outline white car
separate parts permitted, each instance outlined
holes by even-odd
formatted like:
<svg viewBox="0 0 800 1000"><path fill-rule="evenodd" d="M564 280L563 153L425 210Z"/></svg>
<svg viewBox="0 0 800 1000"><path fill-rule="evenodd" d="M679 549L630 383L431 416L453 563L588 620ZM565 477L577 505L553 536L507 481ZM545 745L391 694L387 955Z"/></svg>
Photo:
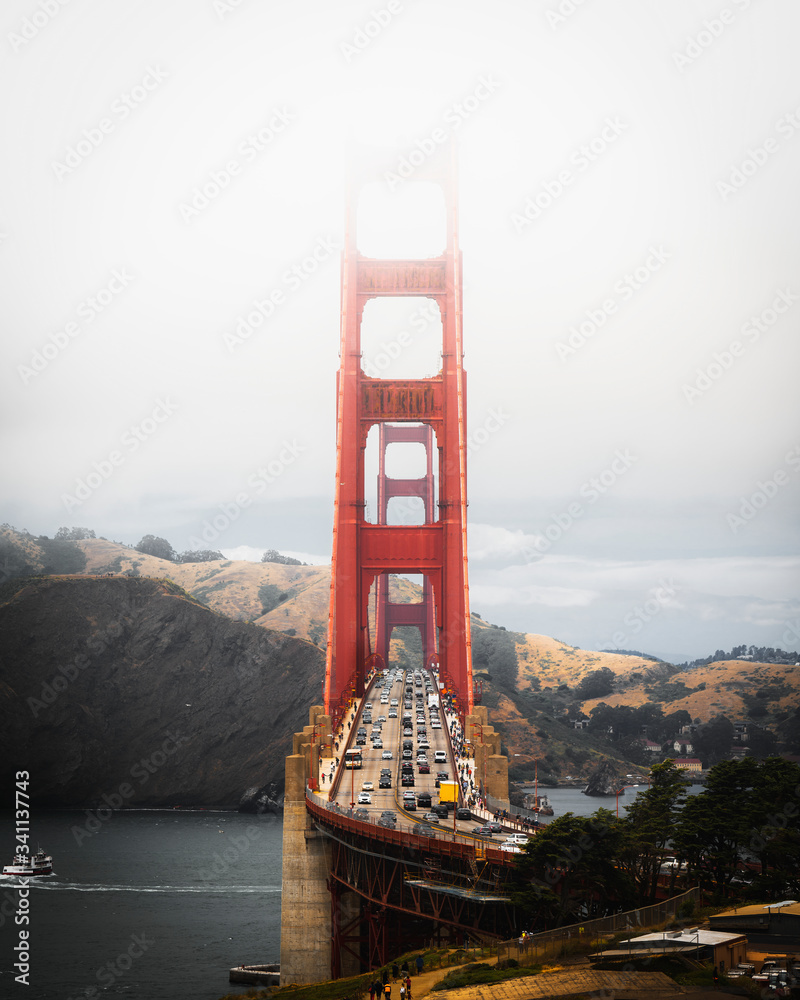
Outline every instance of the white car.
<svg viewBox="0 0 800 1000"><path fill-rule="evenodd" d="M389 760L393 759L392 751L384 750L381 756L383 760Z"/></svg>
<svg viewBox="0 0 800 1000"><path fill-rule="evenodd" d="M434 761L437 763L447 763L447 753L442 750L437 750L434 754Z"/></svg>
<svg viewBox="0 0 800 1000"><path fill-rule="evenodd" d="M374 790L374 786L373 782L369 781L365 781L362 785L362 791L366 792L370 792Z"/></svg>
<svg viewBox="0 0 800 1000"><path fill-rule="evenodd" d="M511 853L522 853L521 847L512 843L505 842L499 846L499 850Z"/></svg>
<svg viewBox="0 0 800 1000"><path fill-rule="evenodd" d="M370 793L366 791L361 791L358 796L358 804L371 804L371 797Z"/></svg>

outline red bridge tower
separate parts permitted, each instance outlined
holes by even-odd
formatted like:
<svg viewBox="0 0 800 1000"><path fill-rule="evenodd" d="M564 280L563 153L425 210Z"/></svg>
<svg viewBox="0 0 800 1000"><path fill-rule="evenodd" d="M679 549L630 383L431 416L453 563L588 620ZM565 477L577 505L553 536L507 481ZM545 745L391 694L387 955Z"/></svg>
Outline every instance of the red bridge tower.
<svg viewBox="0 0 800 1000"><path fill-rule="evenodd" d="M362 695L372 652L386 656L392 628L402 624L420 627L426 664L438 659L441 680L455 693L461 717L472 711L473 703L466 537L466 378L463 366L461 260L458 239L455 150L446 148L404 183L432 180L442 188L446 205L446 246L441 256L421 259L374 259L359 254L356 223L359 193L367 182L382 179L378 169L350 169L342 273L340 364L337 380L337 459L331 588L324 701L324 711L338 721L351 697ZM437 304L442 322L442 367L434 377L418 379L375 378L362 370L361 327L364 307L372 297L425 296ZM426 474L419 479L391 479L385 472L385 448L396 442L422 443L426 453ZM368 433L375 424L380 428L377 523L366 520L365 457ZM421 574L424 580L422 604L393 604L388 597L388 574ZM416 526L387 524L388 500L400 496L421 498L425 520ZM370 637L368 610L372 584L376 585L376 636Z"/></svg>

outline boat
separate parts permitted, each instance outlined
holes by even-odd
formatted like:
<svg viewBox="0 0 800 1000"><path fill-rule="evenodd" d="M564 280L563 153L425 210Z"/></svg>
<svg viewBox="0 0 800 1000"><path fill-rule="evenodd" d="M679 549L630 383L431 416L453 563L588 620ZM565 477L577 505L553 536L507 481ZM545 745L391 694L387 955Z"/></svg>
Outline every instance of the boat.
<svg viewBox="0 0 800 1000"><path fill-rule="evenodd" d="M39 848L33 856L19 850L15 855L12 863L3 867L3 875L11 875L24 877L46 875L51 874L53 870L52 863L52 858Z"/></svg>

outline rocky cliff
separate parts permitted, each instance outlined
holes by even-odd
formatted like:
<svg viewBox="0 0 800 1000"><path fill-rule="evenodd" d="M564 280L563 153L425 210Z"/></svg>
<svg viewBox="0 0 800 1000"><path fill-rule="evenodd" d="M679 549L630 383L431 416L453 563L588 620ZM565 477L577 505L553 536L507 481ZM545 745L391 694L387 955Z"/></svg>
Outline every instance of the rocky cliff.
<svg viewBox="0 0 800 1000"><path fill-rule="evenodd" d="M269 803L283 787L284 757L291 749L291 735L307 722L308 705L320 700L325 655L311 644L252 624L233 621L204 607L171 582L143 579L74 577L15 581L0 592L0 701L4 722L0 736L0 776L4 788L12 788L16 771L29 771L32 801L41 805L96 805L110 800L123 805L237 807L246 792L251 802Z"/></svg>

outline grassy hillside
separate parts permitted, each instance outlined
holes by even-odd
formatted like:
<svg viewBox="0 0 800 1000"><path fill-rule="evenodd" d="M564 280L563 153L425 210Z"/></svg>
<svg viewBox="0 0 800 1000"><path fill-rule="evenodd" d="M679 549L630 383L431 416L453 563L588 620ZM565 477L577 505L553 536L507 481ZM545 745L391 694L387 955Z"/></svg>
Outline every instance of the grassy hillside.
<svg viewBox="0 0 800 1000"><path fill-rule="evenodd" d="M723 714L733 722L754 720L774 730L800 707L800 667L732 659L684 669L643 656L578 649L549 636L507 632L473 614L473 669L483 697L510 755L512 772L531 771L532 761L539 761L541 772L560 778L590 770L593 763L610 755L624 772L638 766L598 734L574 729L573 722L602 703L609 706L659 706L665 715L684 709L692 720L704 722ZM85 539L75 543L87 559L84 574L101 576L108 573L171 579L219 614L235 620L249 621L326 647L330 585L330 568L224 560L198 563L173 563L103 539ZM390 657L403 665L417 665L422 657L418 631L403 628L394 632ZM19 545L18 562L40 571L45 561L33 537L2 529L0 541ZM392 577L391 599L400 603L420 600L420 588L406 580ZM589 696L581 689L600 670L609 682L605 693Z"/></svg>

